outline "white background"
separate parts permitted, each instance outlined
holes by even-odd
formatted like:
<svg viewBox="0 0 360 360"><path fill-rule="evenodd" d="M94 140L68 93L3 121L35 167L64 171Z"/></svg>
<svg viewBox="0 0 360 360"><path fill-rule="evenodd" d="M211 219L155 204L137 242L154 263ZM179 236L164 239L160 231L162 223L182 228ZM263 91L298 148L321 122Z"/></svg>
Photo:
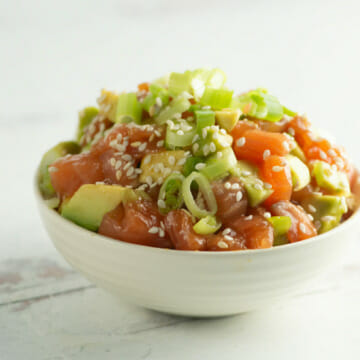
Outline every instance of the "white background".
<svg viewBox="0 0 360 360"><path fill-rule="evenodd" d="M335 135L339 143L344 144L356 162L360 163L358 134L360 130L360 69L360 1L287 1L283 0L223 1L186 0L124 1L65 0L61 1L0 1L0 217L2 221L0 233L0 260L40 257L60 260L41 226L32 195L32 177L42 153L53 144L73 135L78 109L94 103L101 87L117 90L134 89L138 83L155 78L170 71L181 71L206 65L220 67L228 73L229 85L239 91L261 86L269 89L291 108L307 113L311 121ZM196 351L206 358L219 358L226 350L227 358L262 358L261 339L266 339L267 358L304 358L313 353L316 359L335 358L346 351L348 359L360 359L359 327L355 320L360 320L358 305L360 300L359 281L359 262L355 260L356 273L351 276L345 271L346 299L343 290L326 292L317 297L299 301L300 309L294 303L287 308L233 321L232 326L218 324L198 325L201 338ZM184 329L173 331L174 358L190 358L187 343L192 344ZM248 346L240 341L232 346L216 339L216 325L220 330L219 337L243 328L245 320L250 332L245 336ZM153 345L159 340L157 360L164 357L166 342L154 338ZM271 342L271 334L284 340ZM122 339L122 349L131 343ZM207 334L211 339L211 347L206 341ZM330 316L337 320L336 324L330 321ZM300 328L293 329L292 321ZM139 310L139 323L142 318Z"/></svg>

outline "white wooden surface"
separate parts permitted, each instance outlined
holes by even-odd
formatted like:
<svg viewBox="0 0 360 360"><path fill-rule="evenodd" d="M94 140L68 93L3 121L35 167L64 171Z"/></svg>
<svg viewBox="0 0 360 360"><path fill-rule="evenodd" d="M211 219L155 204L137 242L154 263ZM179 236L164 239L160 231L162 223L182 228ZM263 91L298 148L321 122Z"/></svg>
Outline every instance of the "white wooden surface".
<svg viewBox="0 0 360 360"><path fill-rule="evenodd" d="M359 235L354 233L354 243L343 263L314 283L296 297L257 312L229 318L209 320L184 319L151 312L113 298L96 288L71 269L56 252L41 225L32 194L32 177L42 152L57 141L72 136L77 110L95 99L98 89L104 86L116 89L132 87L140 81L153 78L167 71L180 70L205 64L219 66L228 72L231 85L241 90L260 85L269 87L290 106L307 112L315 123L330 130L347 148L356 161L360 163L358 104L360 24L358 18L360 7L357 1L304 1L296 3L283 1L223 2L197 1L71 1L51 2L45 1L0 1L0 165L0 216L2 220L0 234L0 359L156 359L360 359L360 248Z"/></svg>

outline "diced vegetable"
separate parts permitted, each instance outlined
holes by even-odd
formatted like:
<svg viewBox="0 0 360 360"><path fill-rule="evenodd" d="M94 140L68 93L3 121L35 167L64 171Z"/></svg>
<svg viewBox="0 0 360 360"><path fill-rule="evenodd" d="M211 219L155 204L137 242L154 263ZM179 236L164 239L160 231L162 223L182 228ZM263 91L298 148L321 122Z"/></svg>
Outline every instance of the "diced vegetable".
<svg viewBox="0 0 360 360"><path fill-rule="evenodd" d="M160 213L165 214L172 210L181 208L183 204L183 198L181 190L183 181L185 179L183 175L175 173L169 176L162 185L159 192L158 205Z"/></svg>
<svg viewBox="0 0 360 360"><path fill-rule="evenodd" d="M196 170L196 165L200 163L204 163L205 161L206 160L202 157L197 157L193 156L187 158L182 171L184 176L186 177Z"/></svg>
<svg viewBox="0 0 360 360"><path fill-rule="evenodd" d="M175 130L169 126L167 127L166 134L165 143L167 148L170 149L174 149L178 147L187 147L191 145L194 137L197 132L196 127L192 125L188 124L187 126L186 124L186 130L178 129L178 126ZM179 123L176 121L174 121L175 125Z"/></svg>
<svg viewBox="0 0 360 360"><path fill-rule="evenodd" d="M298 191L304 188L309 184L311 179L310 174L308 168L298 157L288 154L286 158L289 164L291 172L293 188L294 191Z"/></svg>
<svg viewBox="0 0 360 360"><path fill-rule="evenodd" d="M99 112L98 108L92 107L86 107L86 108L79 112L79 116L78 125L76 136L78 143L84 134L84 128L88 126L93 120Z"/></svg>
<svg viewBox="0 0 360 360"><path fill-rule="evenodd" d="M223 128L229 132L231 132L237 123L240 117L241 113L240 109L223 109L215 112L215 114L216 122Z"/></svg>
<svg viewBox="0 0 360 360"><path fill-rule="evenodd" d="M193 113L195 113L196 123L198 132L201 133L202 129L208 127L209 127L215 124L215 114L213 111L209 110L197 110Z"/></svg>
<svg viewBox="0 0 360 360"><path fill-rule="evenodd" d="M215 216L206 216L198 221L193 227L194 231L199 234L206 235L212 234L219 230L221 226L221 222L218 221Z"/></svg>
<svg viewBox="0 0 360 360"><path fill-rule="evenodd" d="M186 205L188 209L195 217L200 218L204 217L208 215L215 215L217 210L216 200L213 193L209 182L204 175L196 172L192 172L184 181L182 187L182 194ZM193 182L197 183L199 188L198 192L201 198L205 200L205 203L199 205L194 198L191 189L191 185Z"/></svg>
<svg viewBox="0 0 360 360"><path fill-rule="evenodd" d="M97 100L99 107L99 114L108 119L112 122L116 122L116 115L118 100L118 94L114 92L106 90L107 89L102 89L100 97Z"/></svg>
<svg viewBox="0 0 360 360"><path fill-rule="evenodd" d="M233 93L234 92L229 90L223 89L216 89L208 87L206 87L204 92L200 100L200 104L209 106L215 110L229 107L231 103Z"/></svg>
<svg viewBox="0 0 360 360"><path fill-rule="evenodd" d="M140 123L141 121L142 109L142 105L137 99L136 93L123 93L118 96L118 101L116 110L115 121L117 123L127 123L133 121L136 123Z"/></svg>
<svg viewBox="0 0 360 360"><path fill-rule="evenodd" d="M168 106L163 109L157 116L155 119L155 122L160 125L165 123L168 120L172 119L178 114L180 114L188 110L191 104L187 98L182 96L178 96L178 97L171 101Z"/></svg>

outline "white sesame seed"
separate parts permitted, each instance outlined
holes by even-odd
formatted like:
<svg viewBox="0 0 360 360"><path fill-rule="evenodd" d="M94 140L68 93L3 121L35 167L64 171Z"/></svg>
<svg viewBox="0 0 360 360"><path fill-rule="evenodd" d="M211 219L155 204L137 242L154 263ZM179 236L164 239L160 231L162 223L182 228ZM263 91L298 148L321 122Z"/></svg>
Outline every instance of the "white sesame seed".
<svg viewBox="0 0 360 360"><path fill-rule="evenodd" d="M146 156L143 161L144 166L145 165L148 164L151 160L151 155L147 156Z"/></svg>
<svg viewBox="0 0 360 360"><path fill-rule="evenodd" d="M341 169L344 167L344 163L342 159L340 157L336 157L335 160L336 165Z"/></svg>
<svg viewBox="0 0 360 360"><path fill-rule="evenodd" d="M127 162L123 168L123 170L127 170L131 165L131 164L129 161L128 164Z"/></svg>
<svg viewBox="0 0 360 360"><path fill-rule="evenodd" d="M323 216L321 219L321 221L325 222L332 221L336 219L334 216L326 215L328 216Z"/></svg>
<svg viewBox="0 0 360 360"><path fill-rule="evenodd" d="M283 170L283 167L281 166L273 166L272 169L273 172L279 172Z"/></svg>
<svg viewBox="0 0 360 360"><path fill-rule="evenodd" d="M164 144L164 140L161 140L157 142L157 147L162 147Z"/></svg>
<svg viewBox="0 0 360 360"><path fill-rule="evenodd" d="M252 220L253 219L253 215L249 215L245 217L245 220Z"/></svg>
<svg viewBox="0 0 360 360"><path fill-rule="evenodd" d="M147 143L143 142L145 143L142 143L139 147L139 151L144 151L146 149L147 145Z"/></svg>
<svg viewBox="0 0 360 360"><path fill-rule="evenodd" d="M268 149L266 149L263 154L263 158L264 160L270 156L271 154L270 150Z"/></svg>
<svg viewBox="0 0 360 360"><path fill-rule="evenodd" d="M136 142L132 142L131 145L133 147L139 147L141 144L141 142L137 141Z"/></svg>
<svg viewBox="0 0 360 360"><path fill-rule="evenodd" d="M261 191L262 190L262 186L258 183L255 183L254 185L254 189Z"/></svg>
<svg viewBox="0 0 360 360"><path fill-rule="evenodd" d="M336 152L332 149L329 149L328 151L328 155L332 157L336 157L337 156Z"/></svg>
<svg viewBox="0 0 360 360"><path fill-rule="evenodd" d="M318 220L317 219L314 223L314 225L317 231L321 228L321 222Z"/></svg>
<svg viewBox="0 0 360 360"><path fill-rule="evenodd" d="M160 198L157 202L159 208L166 208L166 204L164 200L161 199Z"/></svg>
<svg viewBox="0 0 360 360"><path fill-rule="evenodd" d="M288 142L287 141L283 141L283 143L282 143L284 148L286 152L289 152L290 151L290 147Z"/></svg>
<svg viewBox="0 0 360 360"><path fill-rule="evenodd" d="M127 171L126 175L129 177L130 176L134 173L135 170L134 167L131 166Z"/></svg>
<svg viewBox="0 0 360 360"><path fill-rule="evenodd" d="M316 209L313 205L309 204L308 206L308 210L313 213L317 212L316 211Z"/></svg>
<svg viewBox="0 0 360 360"><path fill-rule="evenodd" d="M170 129L171 130L172 130L174 126L174 122L171 120L167 120L166 122L168 126Z"/></svg>
<svg viewBox="0 0 360 360"><path fill-rule="evenodd" d="M325 152L322 150L321 149L319 153L321 158L321 159L326 160L327 160L327 156Z"/></svg>
<svg viewBox="0 0 360 360"><path fill-rule="evenodd" d="M164 178L163 177L159 177L157 180L157 182L160 186L164 181Z"/></svg>
<svg viewBox="0 0 360 360"><path fill-rule="evenodd" d="M160 227L163 229L165 229L165 226L163 221L160 221Z"/></svg>
<svg viewBox="0 0 360 360"><path fill-rule="evenodd" d="M243 196L242 192L240 191L238 191L236 195L236 200L237 202L241 201L241 200Z"/></svg>
<svg viewBox="0 0 360 360"><path fill-rule="evenodd" d="M207 105L202 107L203 110L207 110L211 109L211 106Z"/></svg>
<svg viewBox="0 0 360 360"><path fill-rule="evenodd" d="M243 172L242 170L242 175L245 176L250 176L251 174L251 172L246 170L244 170Z"/></svg>
<svg viewBox="0 0 360 360"><path fill-rule="evenodd" d="M154 234L158 233L159 232L159 228L155 226L151 227L148 231L149 233Z"/></svg>
<svg viewBox="0 0 360 360"><path fill-rule="evenodd" d="M231 184L230 182L225 182L224 186L226 189L230 189L232 185Z"/></svg>
<svg viewBox="0 0 360 360"><path fill-rule="evenodd" d="M186 160L186 158L181 158L183 159L178 160L177 165L180 166L185 164Z"/></svg>
<svg viewBox="0 0 360 360"><path fill-rule="evenodd" d="M160 237L164 237L165 235L165 233L163 229L161 227L159 230L159 235Z"/></svg>
<svg viewBox="0 0 360 360"><path fill-rule="evenodd" d="M184 135L184 131L180 130L178 130L177 133L177 135L181 135L180 136Z"/></svg>
<svg viewBox="0 0 360 360"><path fill-rule="evenodd" d="M208 144L205 144L203 147L203 152L204 156L207 156L209 154L210 150L210 148Z"/></svg>
<svg viewBox="0 0 360 360"><path fill-rule="evenodd" d="M161 137L161 132L159 130L155 130L154 132L157 137Z"/></svg>
<svg viewBox="0 0 360 360"><path fill-rule="evenodd" d="M199 138L199 135L197 134L196 133L192 140L192 143L196 142Z"/></svg>
<svg viewBox="0 0 360 360"><path fill-rule="evenodd" d="M222 233L224 235L226 235L230 233L231 231L231 229L229 228L227 228L223 230Z"/></svg>
<svg viewBox="0 0 360 360"><path fill-rule="evenodd" d="M156 97L155 101L158 106L161 107L162 105L162 99L160 97Z"/></svg>
<svg viewBox="0 0 360 360"><path fill-rule="evenodd" d="M123 160L127 161L131 161L132 159L131 155L127 154L125 154L122 156Z"/></svg>
<svg viewBox="0 0 360 360"><path fill-rule="evenodd" d="M149 185L153 184L152 183L152 177L151 176L147 176L145 179L146 183Z"/></svg>
<svg viewBox="0 0 360 360"><path fill-rule="evenodd" d="M203 128L202 131L202 136L204 140L207 136L207 128Z"/></svg>
<svg viewBox="0 0 360 360"><path fill-rule="evenodd" d="M117 170L121 167L122 163L122 161L121 160L117 160L115 165L115 169Z"/></svg>
<svg viewBox="0 0 360 360"><path fill-rule="evenodd" d="M48 169L49 173L55 172L58 171L58 168L57 168L53 166L49 166Z"/></svg>
<svg viewBox="0 0 360 360"><path fill-rule="evenodd" d="M288 127L288 133L293 136L295 135L295 130L294 129L290 127L289 129Z"/></svg>
<svg viewBox="0 0 360 360"><path fill-rule="evenodd" d="M110 161L111 166L115 166L116 162L116 159L115 158L111 158Z"/></svg>
<svg viewBox="0 0 360 360"><path fill-rule="evenodd" d="M168 157L168 161L169 165L174 165L176 160L174 156L173 157L172 155Z"/></svg>
<svg viewBox="0 0 360 360"><path fill-rule="evenodd" d="M307 214L308 218L312 221L314 220L314 218L311 214Z"/></svg>
<svg viewBox="0 0 360 360"><path fill-rule="evenodd" d="M307 232L306 226L302 223L299 224L299 229L302 233L306 234Z"/></svg>
<svg viewBox="0 0 360 360"><path fill-rule="evenodd" d="M223 153L221 152L217 152L216 155L217 158L221 158L223 155Z"/></svg>
<svg viewBox="0 0 360 360"><path fill-rule="evenodd" d="M271 217L271 213L269 212L265 212L264 215L264 217L268 219L269 218Z"/></svg>
<svg viewBox="0 0 360 360"><path fill-rule="evenodd" d="M271 189L272 187L273 186L269 183L264 182L263 184L266 189Z"/></svg>
<svg viewBox="0 0 360 360"><path fill-rule="evenodd" d="M209 148L210 146L210 152L216 152L216 145L212 142L211 141Z"/></svg>
<svg viewBox="0 0 360 360"><path fill-rule="evenodd" d="M241 147L245 145L246 141L245 137L241 137L236 141L236 145L239 147Z"/></svg>
<svg viewBox="0 0 360 360"><path fill-rule="evenodd" d="M234 239L232 236L228 235L224 235L224 238L229 241L233 241Z"/></svg>
<svg viewBox="0 0 360 360"><path fill-rule="evenodd" d="M119 181L121 179L122 173L120 170L117 170L115 176L116 174L116 179Z"/></svg>
<svg viewBox="0 0 360 360"><path fill-rule="evenodd" d="M205 168L206 164L204 163L199 163L195 165L195 169L200 171L201 170L204 168Z"/></svg>
<svg viewBox="0 0 360 360"><path fill-rule="evenodd" d="M142 169L138 168L136 168L135 171L136 174L141 174L143 172Z"/></svg>
<svg viewBox="0 0 360 360"><path fill-rule="evenodd" d="M218 247L224 249L228 248L229 247L227 243L222 240L220 240L217 244Z"/></svg>
<svg viewBox="0 0 360 360"><path fill-rule="evenodd" d="M220 132L225 135L226 135L226 133L225 129L220 129Z"/></svg>
<svg viewBox="0 0 360 360"><path fill-rule="evenodd" d="M233 190L237 190L241 188L240 187L239 183L233 183L231 187Z"/></svg>
<svg viewBox="0 0 360 360"><path fill-rule="evenodd" d="M198 151L199 149L199 144L197 143L196 142L193 146L193 151L194 153Z"/></svg>

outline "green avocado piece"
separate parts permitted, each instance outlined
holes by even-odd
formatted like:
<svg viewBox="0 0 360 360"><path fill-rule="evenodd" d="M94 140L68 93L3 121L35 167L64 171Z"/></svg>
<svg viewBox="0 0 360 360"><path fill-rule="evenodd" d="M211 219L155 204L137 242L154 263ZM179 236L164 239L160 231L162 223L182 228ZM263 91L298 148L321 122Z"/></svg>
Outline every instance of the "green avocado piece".
<svg viewBox="0 0 360 360"><path fill-rule="evenodd" d="M264 184L261 180L258 174L258 168L250 163L242 160L237 162L237 165L230 169L230 173L235 176L240 178L244 186L248 196L249 203L251 207L256 207L265 200L272 194L273 190L271 189L267 189Z"/></svg>
<svg viewBox="0 0 360 360"><path fill-rule="evenodd" d="M233 140L231 136L227 134L225 130L220 130L217 126L207 127L203 128L201 132L197 134L198 138L194 144L192 148L194 156L207 156L218 151L220 151L231 146Z"/></svg>
<svg viewBox="0 0 360 360"><path fill-rule="evenodd" d="M291 226L291 218L287 216L275 216L268 218L268 220L272 225L274 229L274 246L282 245L288 243L288 240L286 235L289 230Z"/></svg>
<svg viewBox="0 0 360 360"><path fill-rule="evenodd" d="M293 138L292 140L295 145L290 152L291 155L295 156L301 160L302 162L306 162L306 158L304 153L303 151L298 144Z"/></svg>
<svg viewBox="0 0 360 360"><path fill-rule="evenodd" d="M344 196L327 195L313 194L301 202L301 204L305 210L313 215L314 219L314 223L318 222L318 233L323 233L328 231L337 226L340 222L342 217L348 210L346 202Z"/></svg>
<svg viewBox="0 0 360 360"><path fill-rule="evenodd" d="M290 167L291 173L292 178L293 188L294 191L298 191L302 189L307 186L310 182L311 178L310 173L307 166L297 157L293 155L290 154L285 157L288 161Z"/></svg>
<svg viewBox="0 0 360 360"><path fill-rule="evenodd" d="M39 187L43 196L46 198L49 198L55 195L55 192L51 184L50 174L48 168L54 162L59 158L63 157L68 154L75 154L79 153L81 149L78 143L71 141L60 142L60 143L53 147L44 154L40 163L39 170Z"/></svg>
<svg viewBox="0 0 360 360"><path fill-rule="evenodd" d="M87 185L82 185L70 199L64 202L61 208L61 215L71 221L81 226L90 230L95 231L99 228L104 215L118 206L120 203L135 200L139 197L134 190L116 185L94 184L85 184Z"/></svg>
<svg viewBox="0 0 360 360"><path fill-rule="evenodd" d="M321 188L325 189L334 194L347 196L351 194L349 182L345 173L342 172L335 169L327 163L323 161L315 161L313 167L312 175L314 176L317 183Z"/></svg>
<svg viewBox="0 0 360 360"><path fill-rule="evenodd" d="M92 121L97 115L99 111L96 107L86 107L86 108L79 112L78 126L76 136L77 141L81 141L80 140L84 134L84 130Z"/></svg>
<svg viewBox="0 0 360 360"><path fill-rule="evenodd" d="M241 113L240 109L221 109L223 110L215 111L215 118L217 123L223 128L229 132L234 128L238 121L240 117Z"/></svg>

